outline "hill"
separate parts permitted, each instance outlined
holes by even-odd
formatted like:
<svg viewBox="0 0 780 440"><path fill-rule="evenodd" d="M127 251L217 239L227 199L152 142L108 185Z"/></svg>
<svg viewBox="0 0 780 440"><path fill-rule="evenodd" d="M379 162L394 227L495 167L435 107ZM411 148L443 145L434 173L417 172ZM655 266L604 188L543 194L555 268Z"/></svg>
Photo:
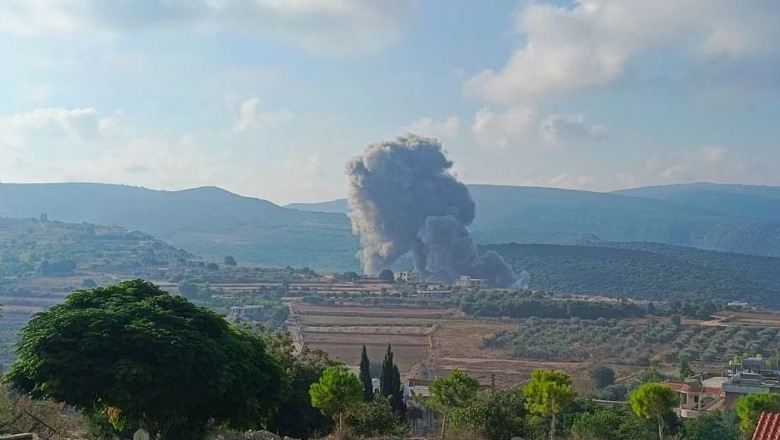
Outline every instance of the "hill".
<svg viewBox="0 0 780 440"><path fill-rule="evenodd" d="M346 214L348 211L348 203L347 199L337 199L335 200L322 202L308 203L293 203L284 206L287 208L305 211L314 212L337 213Z"/></svg>
<svg viewBox="0 0 780 440"><path fill-rule="evenodd" d="M780 221L780 187L703 183L670 185L639 188L617 191L616 194L620 194L669 201L679 204L725 215L762 220L775 221Z"/></svg>
<svg viewBox="0 0 780 440"><path fill-rule="evenodd" d="M349 220L343 212L321 212L317 210L339 211L346 207L345 201L339 200L323 204L296 204L297 209L282 207L261 199L240 196L217 188L209 187L178 191L158 191L128 186L71 183L67 184L0 184L0 216L22 218L35 217L44 212L53 220L119 225L148 233L164 241L209 259L220 260L228 254L240 261L269 266L305 266L328 271L359 270L357 259L358 239L352 235ZM510 243L593 244L603 241L634 242L653 242L713 250L780 257L780 221L768 216L741 217L675 201L643 196L543 188L484 185L469 185L477 206L477 217L471 228L478 242L484 244Z"/></svg>
<svg viewBox="0 0 780 440"><path fill-rule="evenodd" d="M149 235L138 231L130 231L120 226L99 226L85 223L71 224L30 219L14 219L0 218L0 276L6 280L29 279L37 276L48 277L68 276L80 273L87 276L105 274L128 277L141 276L148 277L158 270L171 266L182 266L195 256L160 241Z"/></svg>
<svg viewBox="0 0 780 440"><path fill-rule="evenodd" d="M653 300L669 300L696 297L704 297L725 301L740 300L772 307L780 307L780 258L716 252L651 243L605 243L583 246L512 244L483 246L483 250L493 250L504 256L517 271L526 270L531 274L531 288L561 292L587 294L597 294Z"/></svg>
<svg viewBox="0 0 780 440"><path fill-rule="evenodd" d="M645 188L615 193L605 193L547 188L486 185L468 185L477 206L477 216L471 228L480 243L488 244L512 242L562 244L582 244L600 241L629 241L654 242L712 250L771 256L780 256L780 188L709 184L708 200L695 185L676 198L657 188ZM346 209L345 199L315 204L296 204L297 209L312 211ZM691 193L699 195L700 202L693 203ZM734 201L729 205L717 201L726 199Z"/></svg>
<svg viewBox="0 0 780 440"><path fill-rule="evenodd" d="M346 216L340 214L312 213L281 207L264 200L239 196L218 188L208 187L179 191L159 191L136 187L116 185L80 183L58 184L0 184L0 216L21 218L36 217L45 212L50 219L68 222L86 222L98 224L116 224L132 229L141 230L169 243L210 259L220 260L226 255L233 255L237 260L272 266L308 266L326 270L358 269L355 253L358 246Z"/></svg>

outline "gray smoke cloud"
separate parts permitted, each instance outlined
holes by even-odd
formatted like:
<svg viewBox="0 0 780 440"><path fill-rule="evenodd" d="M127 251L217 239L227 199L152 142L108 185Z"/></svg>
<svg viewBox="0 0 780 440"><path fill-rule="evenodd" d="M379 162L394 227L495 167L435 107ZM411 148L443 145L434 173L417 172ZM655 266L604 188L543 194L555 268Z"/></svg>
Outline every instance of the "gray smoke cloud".
<svg viewBox="0 0 780 440"><path fill-rule="evenodd" d="M475 204L469 193L468 188L450 173L453 163L445 157L441 145L437 140L413 135L406 135L393 140L370 145L362 155L348 162L346 172L349 178L349 215L354 233L360 236L362 250L359 255L366 273L377 274L407 253L412 252L416 269L427 278L448 283L462 275L486 279L490 285L501 287L513 285L518 281L518 277L500 255L492 251L479 256L467 228L475 218Z"/></svg>

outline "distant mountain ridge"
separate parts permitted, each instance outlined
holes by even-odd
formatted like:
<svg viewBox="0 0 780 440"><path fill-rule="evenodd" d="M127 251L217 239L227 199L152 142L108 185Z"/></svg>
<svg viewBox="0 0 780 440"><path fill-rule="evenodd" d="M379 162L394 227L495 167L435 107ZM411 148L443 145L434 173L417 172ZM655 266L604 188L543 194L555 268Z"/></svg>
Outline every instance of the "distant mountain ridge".
<svg viewBox="0 0 780 440"><path fill-rule="evenodd" d="M655 199L677 203L685 206L697 208L724 215L772 221L780 221L780 187L702 183L694 184L656 186L617 191L618 194Z"/></svg>
<svg viewBox="0 0 780 440"><path fill-rule="evenodd" d="M352 234L344 199L322 204L296 204L282 207L265 200L240 196L215 187L208 187L179 191L159 191L129 186L81 183L55 184L7 184L0 184L0 216L23 218L45 213L53 220L119 225L149 233L173 245L214 260L230 254L242 261L271 266L307 266L321 270L356 270L360 268L355 257L360 242ZM667 187L641 188L613 193L604 193L546 188L485 185L468 185L477 205L477 217L470 228L479 244L523 243L572 244L592 244L602 242L652 242L714 250L780 257L780 211L775 213L776 201L772 194L780 193L780 188L696 184ZM750 200L750 209L745 208L745 200Z"/></svg>

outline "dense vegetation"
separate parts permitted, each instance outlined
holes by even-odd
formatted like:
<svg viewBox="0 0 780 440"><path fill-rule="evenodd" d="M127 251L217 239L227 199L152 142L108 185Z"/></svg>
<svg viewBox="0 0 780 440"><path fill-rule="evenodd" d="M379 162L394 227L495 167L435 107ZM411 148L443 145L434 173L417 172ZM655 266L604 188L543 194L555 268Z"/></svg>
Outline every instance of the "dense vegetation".
<svg viewBox="0 0 780 440"><path fill-rule="evenodd" d="M119 274L152 275L157 268L183 264L194 256L155 239L147 234L115 226L99 226L85 223L73 224L57 222L0 218L0 277L14 277L38 275L45 276L71 275L78 270L85 270Z"/></svg>
<svg viewBox="0 0 780 440"><path fill-rule="evenodd" d="M52 398L75 405L90 414L105 413L115 428L122 429L143 420L154 432L161 432L170 440L203 439L207 424L213 420L225 425L246 429L273 418L273 403L280 392L281 369L275 360L269 356L261 339L231 327L222 317L207 309L197 307L182 297L169 295L150 283L136 280L109 287L73 292L65 302L35 316L23 330L18 348L19 359L3 379L33 397Z"/></svg>
<svg viewBox="0 0 780 440"><path fill-rule="evenodd" d="M614 243L588 246L570 246L527 244L486 245L484 249L499 252L517 271L526 270L531 274L531 288L560 292L586 294L600 294L641 299L664 300L704 296L725 301L739 300L771 306L780 306L780 258L723 253L649 243Z"/></svg>
<svg viewBox="0 0 780 440"><path fill-rule="evenodd" d="M530 318L521 321L516 332L499 332L484 339L485 346L509 349L517 358L551 361L609 360L613 362L647 366L654 357L660 356L664 362L675 363L682 359L724 365L733 358L748 353L752 355L759 354L767 358L775 356L780 352L780 340L777 329L768 328L712 327L691 326L686 328L650 320L640 324L629 320L619 320L600 318L595 320L573 319L550 319Z"/></svg>
<svg viewBox="0 0 780 440"><path fill-rule="evenodd" d="M546 318L578 318L589 319L606 318L611 319L636 317L645 315L646 309L635 304L614 302L615 303L577 300L547 296L541 292L523 291L485 291L467 292L460 296L459 303L460 309L470 315L481 317L500 317L523 318L533 317Z"/></svg>

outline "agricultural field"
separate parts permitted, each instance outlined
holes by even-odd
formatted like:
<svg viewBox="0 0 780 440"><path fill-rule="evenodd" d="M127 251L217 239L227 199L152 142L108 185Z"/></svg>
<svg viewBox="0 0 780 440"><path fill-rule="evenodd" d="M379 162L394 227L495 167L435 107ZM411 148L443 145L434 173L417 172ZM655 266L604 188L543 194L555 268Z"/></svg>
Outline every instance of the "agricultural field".
<svg viewBox="0 0 780 440"><path fill-rule="evenodd" d="M362 345L366 345L369 357L374 362L381 362L388 344L392 344L395 360L406 377L429 379L449 374L452 369L458 368L476 377L484 384L489 384L493 381L500 386L522 383L529 378L532 370L538 368L557 368L572 372L585 369L586 365L576 362L528 362L511 359L504 349L484 348L482 339L500 331L509 332L517 329L517 323L513 320L468 318L456 310L437 307L322 306L286 299L292 310L291 318L296 324L305 345L327 351L332 357L349 365L358 365Z"/></svg>
<svg viewBox="0 0 780 440"><path fill-rule="evenodd" d="M712 316L712 319L701 323L701 325L707 326L726 327L747 327L780 328L780 314L768 312L742 311L734 312L723 312Z"/></svg>
<svg viewBox="0 0 780 440"><path fill-rule="evenodd" d="M679 326L650 319L640 320L587 320L530 318L521 321L517 330L508 332L500 331L484 339L484 346L504 350L516 359L558 362L607 362L639 367L647 366L654 360L673 365L677 364L681 359L686 359L702 367L721 368L736 356L747 354L771 358L780 352L780 329L769 326L712 326L706 322L688 321Z"/></svg>

